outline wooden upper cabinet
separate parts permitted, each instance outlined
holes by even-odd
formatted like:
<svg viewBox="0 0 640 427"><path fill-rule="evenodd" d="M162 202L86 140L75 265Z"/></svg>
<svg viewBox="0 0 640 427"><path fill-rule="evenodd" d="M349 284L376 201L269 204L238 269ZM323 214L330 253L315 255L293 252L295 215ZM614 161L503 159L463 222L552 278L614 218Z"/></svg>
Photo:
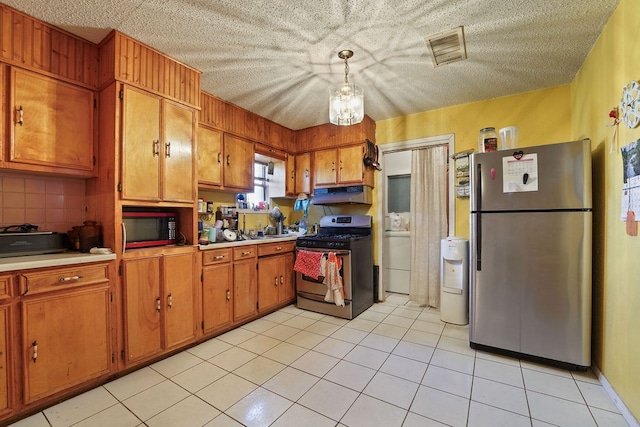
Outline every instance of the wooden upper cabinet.
<svg viewBox="0 0 640 427"><path fill-rule="evenodd" d="M222 147L222 132L217 130L201 126L198 126L198 133L197 165L198 175L198 181L199 185L208 186L216 186L218 187L222 185L222 160L223 156Z"/></svg>
<svg viewBox="0 0 640 427"><path fill-rule="evenodd" d="M164 152L160 156L163 166L162 170L163 196L163 201L184 202L194 202L195 152L194 148L195 134L195 110L167 100L163 100L164 122Z"/></svg>
<svg viewBox="0 0 640 427"><path fill-rule="evenodd" d="M337 166L338 168L338 154L337 149L330 149L326 150L322 150L314 152L314 184L317 186L323 186L334 185L338 183Z"/></svg>
<svg viewBox="0 0 640 427"><path fill-rule="evenodd" d="M295 185L296 183L296 156L294 155L287 154L285 161L285 196L294 196L297 194Z"/></svg>
<svg viewBox="0 0 640 427"><path fill-rule="evenodd" d="M134 200L184 202L191 203L194 199L194 128L195 114L193 110L155 95L124 85L123 94L122 182L122 199Z"/></svg>
<svg viewBox="0 0 640 427"><path fill-rule="evenodd" d="M254 153L253 142L228 134L224 134L223 143L223 182L225 189L232 189L253 192L254 177L253 175Z"/></svg>
<svg viewBox="0 0 640 427"><path fill-rule="evenodd" d="M364 151L362 145L355 145L357 146L342 147L338 149L338 182L341 184L358 184L363 183L364 175L364 165L363 161Z"/></svg>
<svg viewBox="0 0 640 427"><path fill-rule="evenodd" d="M303 192L309 194L311 193L311 153L305 153L303 154L299 154L295 156L295 194Z"/></svg>
<svg viewBox="0 0 640 427"><path fill-rule="evenodd" d="M93 142L94 104L94 92L88 89L66 83L39 74L12 67L10 79L10 129L11 135L7 167L26 170L84 176L92 176L94 160Z"/></svg>
<svg viewBox="0 0 640 427"><path fill-rule="evenodd" d="M133 88L125 86L124 90L122 154L122 199L131 199L160 201L160 112L161 98Z"/></svg>
<svg viewBox="0 0 640 427"><path fill-rule="evenodd" d="M373 186L373 182L369 182L368 176L365 172L363 161L363 144L344 147L340 147L335 149L319 150L314 153L314 185L320 187L325 186L339 185L364 184Z"/></svg>

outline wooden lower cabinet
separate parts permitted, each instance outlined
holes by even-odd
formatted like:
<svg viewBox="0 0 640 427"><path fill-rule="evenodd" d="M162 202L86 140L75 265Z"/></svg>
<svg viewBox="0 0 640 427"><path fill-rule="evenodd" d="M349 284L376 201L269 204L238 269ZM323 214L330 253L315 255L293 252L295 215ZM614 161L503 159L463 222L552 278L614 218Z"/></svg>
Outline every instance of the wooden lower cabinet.
<svg viewBox="0 0 640 427"><path fill-rule="evenodd" d="M110 374L112 370L111 317L110 281L106 264L98 265L22 272L19 276L22 298L20 302L22 329L22 341L23 403L28 404L73 387Z"/></svg>
<svg viewBox="0 0 640 427"><path fill-rule="evenodd" d="M260 245L258 249L258 305L260 313L266 312L291 302L295 296L295 278L293 269L294 259L293 249L296 245L292 242L279 242Z"/></svg>
<svg viewBox="0 0 640 427"><path fill-rule="evenodd" d="M195 252L190 250L185 253L160 254L123 260L123 274L125 330L125 343L126 363L130 364L146 360L167 350L195 341L196 331L194 285Z"/></svg>
<svg viewBox="0 0 640 427"><path fill-rule="evenodd" d="M203 266L202 279L202 286L203 320L202 325L203 333L206 335L229 328L233 322L233 303L232 298L233 282L232 249L208 250L202 253L202 262Z"/></svg>
<svg viewBox="0 0 640 427"><path fill-rule="evenodd" d="M8 412L11 408L9 394L11 390L9 387L9 357L8 357L10 337L9 320L9 306L0 306L0 416L4 413Z"/></svg>
<svg viewBox="0 0 640 427"><path fill-rule="evenodd" d="M233 313L234 323L241 322L257 315L257 273L256 256L257 250L255 245L238 247L233 249L233 304L234 308Z"/></svg>

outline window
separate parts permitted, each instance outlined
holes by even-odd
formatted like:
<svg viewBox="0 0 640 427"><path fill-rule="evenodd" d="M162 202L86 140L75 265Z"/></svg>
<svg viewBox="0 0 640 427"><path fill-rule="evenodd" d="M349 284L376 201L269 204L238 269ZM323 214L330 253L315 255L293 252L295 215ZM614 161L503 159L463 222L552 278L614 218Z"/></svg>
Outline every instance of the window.
<svg viewBox="0 0 640 427"><path fill-rule="evenodd" d="M254 192L246 194L245 199L247 203L247 207L255 206L262 202L268 201L269 194L268 193L268 177L267 179L268 164L266 163L256 161L254 164Z"/></svg>
<svg viewBox="0 0 640 427"><path fill-rule="evenodd" d="M410 212L411 177L410 173L405 175L396 175L388 176L387 189L387 213L396 212L394 213Z"/></svg>

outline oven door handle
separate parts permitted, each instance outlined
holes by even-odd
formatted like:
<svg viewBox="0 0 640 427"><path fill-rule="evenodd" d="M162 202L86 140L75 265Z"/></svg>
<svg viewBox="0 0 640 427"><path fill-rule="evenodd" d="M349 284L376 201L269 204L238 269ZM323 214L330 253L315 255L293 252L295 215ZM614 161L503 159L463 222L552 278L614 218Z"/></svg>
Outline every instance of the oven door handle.
<svg viewBox="0 0 640 427"><path fill-rule="evenodd" d="M334 253L339 256L346 256L350 255L350 251L348 250L337 251L328 249L313 249L301 248L297 248L297 251L303 250L305 251L312 252L333 253Z"/></svg>
<svg viewBox="0 0 640 427"><path fill-rule="evenodd" d="M335 303L325 301L324 296L325 295L314 294L306 292L298 291L297 293L298 297L304 298L310 300L320 302L325 304L334 305L335 307ZM347 300L345 300L345 306L351 305L351 301Z"/></svg>

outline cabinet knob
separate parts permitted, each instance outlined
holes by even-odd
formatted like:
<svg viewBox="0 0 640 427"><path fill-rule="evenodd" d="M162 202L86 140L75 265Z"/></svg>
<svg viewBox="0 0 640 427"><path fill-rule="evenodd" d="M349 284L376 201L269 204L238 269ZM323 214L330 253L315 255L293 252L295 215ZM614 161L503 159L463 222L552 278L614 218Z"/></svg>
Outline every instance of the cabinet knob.
<svg viewBox="0 0 640 427"><path fill-rule="evenodd" d="M283 285L284 283L284 279L282 275L280 277L280 284Z"/></svg>
<svg viewBox="0 0 640 427"><path fill-rule="evenodd" d="M228 288L226 291L226 300L229 301L230 299L230 291Z"/></svg>
<svg viewBox="0 0 640 427"><path fill-rule="evenodd" d="M219 152L217 158L218 163L221 163L221 158L222 154L223 153Z"/></svg>
<svg viewBox="0 0 640 427"><path fill-rule="evenodd" d="M33 341L32 345L33 349L33 354L32 359L34 363L36 363L38 356L38 346L37 341Z"/></svg>
<svg viewBox="0 0 640 427"><path fill-rule="evenodd" d="M152 143L152 150L153 156L159 156L159 145L160 141L158 140L154 140Z"/></svg>
<svg viewBox="0 0 640 427"><path fill-rule="evenodd" d="M167 304L170 309L172 308L172 295L170 292L167 297Z"/></svg>
<svg viewBox="0 0 640 427"><path fill-rule="evenodd" d="M170 141L165 144L165 157L168 158L171 156L170 150L171 148L171 143Z"/></svg>
<svg viewBox="0 0 640 427"><path fill-rule="evenodd" d="M230 165L230 155L227 155L227 157L226 164L229 165Z"/></svg>
<svg viewBox="0 0 640 427"><path fill-rule="evenodd" d="M156 309L159 313L161 309L161 301L160 297L157 297L156 300Z"/></svg>
<svg viewBox="0 0 640 427"><path fill-rule="evenodd" d="M275 276L274 280L275 278L274 284L277 288L278 284L278 277L276 276Z"/></svg>

